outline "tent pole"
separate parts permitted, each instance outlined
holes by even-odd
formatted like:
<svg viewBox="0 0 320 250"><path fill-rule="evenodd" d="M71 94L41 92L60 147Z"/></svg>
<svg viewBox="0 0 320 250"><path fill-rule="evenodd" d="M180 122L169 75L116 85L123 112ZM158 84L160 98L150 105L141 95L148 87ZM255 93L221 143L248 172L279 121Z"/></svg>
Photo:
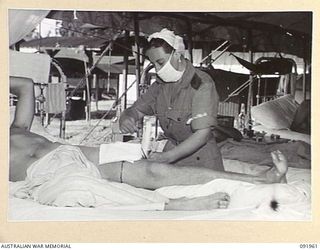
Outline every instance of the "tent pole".
<svg viewBox="0 0 320 250"><path fill-rule="evenodd" d="M259 77L258 80L257 97L256 95L256 105L259 105L260 101L260 93L261 81L261 77Z"/></svg>
<svg viewBox="0 0 320 250"><path fill-rule="evenodd" d="M253 72L250 72L249 81L248 97L247 104L247 121L248 129L250 132L251 134L252 125L251 108L253 104L253 91L252 87L254 79ZM250 29L248 32L248 44L250 60L251 63L255 63L253 61L252 40L252 32Z"/></svg>
<svg viewBox="0 0 320 250"><path fill-rule="evenodd" d="M305 58L304 57L303 64L304 62L303 71L303 80L302 78L303 82L303 87L302 85L303 89L303 100L306 100L306 71L307 63Z"/></svg>
<svg viewBox="0 0 320 250"><path fill-rule="evenodd" d="M93 79L92 74L86 71L88 84L88 88L85 88L86 96L86 119L90 124L91 116L91 91L92 81ZM87 54L88 58L88 62L89 68L91 68L93 64L93 52L85 49L85 53Z"/></svg>
<svg viewBox="0 0 320 250"><path fill-rule="evenodd" d="M66 123L66 111L63 111L61 114L60 124L60 128L59 137L63 139L65 139L65 131L66 125L65 127Z"/></svg>
<svg viewBox="0 0 320 250"><path fill-rule="evenodd" d="M211 49L210 45L206 42L205 44L204 42L203 51L203 59L201 60L205 59L204 62L205 65L209 65L210 60L211 61L209 57L207 56L210 55L211 51L210 49ZM202 66L202 62L201 61L200 66Z"/></svg>
<svg viewBox="0 0 320 250"><path fill-rule="evenodd" d="M95 91L95 101L96 109L98 112L98 104L99 88L99 80L97 74L93 74L93 85L92 85Z"/></svg>
<svg viewBox="0 0 320 250"><path fill-rule="evenodd" d="M251 108L253 104L252 100L253 96L253 91L252 86L254 78L252 74L250 74L249 79L250 83L249 84L248 94L247 107L247 122L249 130L251 130L252 126L250 125L252 125ZM252 53L251 50L250 53Z"/></svg>
<svg viewBox="0 0 320 250"><path fill-rule="evenodd" d="M192 64L193 62L193 57L192 53L193 47L192 32L192 24L188 18L187 24L188 30L187 34L188 40L188 49L190 56L190 60Z"/></svg>
<svg viewBox="0 0 320 250"><path fill-rule="evenodd" d="M136 75L136 90L137 96L139 99L140 93L140 83L141 79L140 64L140 56L139 31L139 23L137 14L134 13L133 15L134 23L135 44L135 54L134 52L135 57ZM139 125L142 129L142 121L139 121ZM137 137L140 137L140 131L137 131Z"/></svg>
<svg viewBox="0 0 320 250"><path fill-rule="evenodd" d="M140 70L140 56L139 31L139 22L137 16L137 14L134 14L134 24L135 42L135 62L136 70L137 88L137 94L138 98L140 96L140 92L139 90L141 73Z"/></svg>
<svg viewBox="0 0 320 250"><path fill-rule="evenodd" d="M126 49L124 52L124 66L123 73L124 89L126 90L128 86L127 87L128 81L128 56L129 58L128 52ZM129 32L127 29L125 32L125 44L128 44L129 42ZM127 107L127 92L124 96L124 103L123 108L126 109Z"/></svg>

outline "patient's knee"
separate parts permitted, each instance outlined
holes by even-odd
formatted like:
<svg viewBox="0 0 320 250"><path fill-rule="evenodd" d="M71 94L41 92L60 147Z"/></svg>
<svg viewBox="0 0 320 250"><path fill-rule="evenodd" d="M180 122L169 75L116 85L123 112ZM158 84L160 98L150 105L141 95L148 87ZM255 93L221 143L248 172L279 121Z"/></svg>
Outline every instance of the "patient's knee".
<svg viewBox="0 0 320 250"><path fill-rule="evenodd" d="M149 186L150 184L151 188L156 189L160 187L164 186L164 184L169 177L170 166L167 164L160 163L154 162L147 162L148 165L146 169L146 174L149 181Z"/></svg>
<svg viewBox="0 0 320 250"><path fill-rule="evenodd" d="M123 182L132 185L136 187L140 187L150 189L156 189L163 186L166 180L169 176L169 169L170 165L160 163L152 162L145 160L141 160L135 162L131 164L125 163L123 171Z"/></svg>

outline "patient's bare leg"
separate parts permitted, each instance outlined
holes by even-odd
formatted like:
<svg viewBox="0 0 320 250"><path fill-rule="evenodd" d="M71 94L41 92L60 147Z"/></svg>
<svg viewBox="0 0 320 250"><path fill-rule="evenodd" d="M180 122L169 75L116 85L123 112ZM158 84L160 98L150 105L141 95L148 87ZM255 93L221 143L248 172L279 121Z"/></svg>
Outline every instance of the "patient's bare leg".
<svg viewBox="0 0 320 250"><path fill-rule="evenodd" d="M103 178L118 182L122 181L133 186L142 188L155 189L166 186L177 185L189 185L206 183L215 179L226 179L242 181L253 183L274 183L285 182L285 175L287 171L287 165L284 156L279 152L273 156L275 165L273 168L257 176L223 171L217 171L207 168L185 166L185 167L161 163L151 162L144 160L134 162L133 164L126 162L122 165L118 163L114 163L99 165L98 167Z"/></svg>
<svg viewBox="0 0 320 250"><path fill-rule="evenodd" d="M206 210L219 209L226 208L228 207L230 198L228 194L223 192L218 192L211 195L207 196L193 198L189 198L171 199L167 205L166 203L165 210Z"/></svg>

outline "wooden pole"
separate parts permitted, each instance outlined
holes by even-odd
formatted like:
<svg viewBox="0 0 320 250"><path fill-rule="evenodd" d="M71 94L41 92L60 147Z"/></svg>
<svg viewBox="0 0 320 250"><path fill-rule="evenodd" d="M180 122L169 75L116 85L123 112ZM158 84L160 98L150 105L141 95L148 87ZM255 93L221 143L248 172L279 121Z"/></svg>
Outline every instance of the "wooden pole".
<svg viewBox="0 0 320 250"><path fill-rule="evenodd" d="M187 35L188 39L188 50L190 54L190 60L192 64L193 61L193 57L192 52L193 48L193 44L192 29L192 24L189 19L187 22L188 31Z"/></svg>
<svg viewBox="0 0 320 250"><path fill-rule="evenodd" d="M303 70L303 80L302 78L303 82L303 87L302 85L303 89L303 100L306 100L306 76L307 62L305 58L304 57L303 63L304 61Z"/></svg>
<svg viewBox="0 0 320 250"><path fill-rule="evenodd" d="M136 81L137 90L137 94L138 98L140 96L140 92L139 90L141 73L140 70L140 53L139 29L139 22L137 16L137 14L134 14L134 25L135 43L135 54L134 52L135 58L136 73L136 77L137 83Z"/></svg>
<svg viewBox="0 0 320 250"><path fill-rule="evenodd" d="M135 51L134 56L135 54L136 79L136 90L137 96L139 99L140 95L140 88L139 90L140 84L140 80L141 75L140 68L140 58L139 33L139 23L137 14L133 14L134 21L134 25L135 43ZM142 128L143 126L143 121L141 120L142 121L138 121L138 127ZM137 133L137 137L140 137L140 132L138 129Z"/></svg>
<svg viewBox="0 0 320 250"><path fill-rule="evenodd" d="M204 58L210 54L212 50L212 49L209 43L205 42L207 43L204 43L203 50L203 58ZM211 57L209 56L204 62L205 65L208 66L211 64Z"/></svg>
<svg viewBox="0 0 320 250"><path fill-rule="evenodd" d="M256 99L256 105L259 105L260 101L260 93L261 81L261 77L259 77L258 80L258 85Z"/></svg>
<svg viewBox="0 0 320 250"><path fill-rule="evenodd" d="M91 119L91 90L93 78L91 73L90 75L87 76L88 86L89 87L85 88L86 96L86 119L89 123ZM88 68L91 68L93 64L93 52L91 51L85 50L86 54L88 57ZM88 72L85 73L88 74Z"/></svg>
<svg viewBox="0 0 320 250"><path fill-rule="evenodd" d="M248 127L250 131L251 124L252 120L251 122L251 109L253 102L252 103L253 95L253 90L252 86L253 82L253 74L251 73L249 77L250 81L248 91L247 109L247 117ZM249 51L250 55L252 54L252 51Z"/></svg>
<svg viewBox="0 0 320 250"><path fill-rule="evenodd" d="M98 101L99 91L99 87L98 76L95 74L93 74L93 80L92 85L93 83L92 87L94 88L95 92L95 101L96 109L98 112Z"/></svg>
<svg viewBox="0 0 320 250"><path fill-rule="evenodd" d="M128 50L125 50L124 53L124 65L123 74L124 88L125 92L128 86L128 60L129 56L128 54ZM126 30L125 33L125 42L126 46L128 45L129 41L129 31ZM124 96L124 101L123 108L126 109L127 107L127 92Z"/></svg>
<svg viewBox="0 0 320 250"><path fill-rule="evenodd" d="M251 106L252 108L253 100L253 89L252 87L254 79L253 72L250 72L249 80L250 80L248 91L247 110L247 126L249 131L251 131L252 127ZM248 30L248 45L250 61L251 63L255 63L253 61L252 42L252 31L250 30Z"/></svg>
<svg viewBox="0 0 320 250"><path fill-rule="evenodd" d="M66 122L66 110L64 110L63 112L62 110L60 121L60 128L59 137L63 139L65 139ZM63 74L62 73L59 80L61 84L65 85L67 81L67 79L65 75ZM64 89L65 91L65 88Z"/></svg>
<svg viewBox="0 0 320 250"><path fill-rule="evenodd" d="M66 125L65 127L66 121L66 111L64 111L61 113L60 128L59 137L63 139L65 139L65 129Z"/></svg>

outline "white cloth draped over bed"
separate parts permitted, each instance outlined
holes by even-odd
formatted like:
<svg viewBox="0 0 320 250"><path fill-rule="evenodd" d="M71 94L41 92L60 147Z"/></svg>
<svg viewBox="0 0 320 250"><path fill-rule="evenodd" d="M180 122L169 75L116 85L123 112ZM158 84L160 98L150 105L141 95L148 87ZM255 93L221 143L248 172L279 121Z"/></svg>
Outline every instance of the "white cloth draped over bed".
<svg viewBox="0 0 320 250"><path fill-rule="evenodd" d="M23 181L11 184L10 193L16 197L23 198L30 198L42 204L62 207L67 206L73 207L80 206L86 207L109 206L117 207L120 206L143 206L143 210L148 210L148 204L152 204L151 209L163 210L165 202L169 200L156 192L143 189L138 189L126 184L110 182L101 178L99 171L94 164L87 160L86 158L78 147L67 145L62 145L31 165L27 171L27 178ZM154 204L159 204L156 209Z"/></svg>
<svg viewBox="0 0 320 250"><path fill-rule="evenodd" d="M152 191L133 187L127 184L110 182L101 178L99 171L91 162L87 160L79 148L74 146L66 145L62 145L33 164L28 168L27 177L25 181L18 182L10 184L10 195L14 197L33 200L41 204L62 207L103 207L104 209L123 210L163 210L166 202L170 199L175 199L183 197L191 198L208 195L218 192L228 192L231 198L229 209L247 209L260 211L261 209L270 212L270 202L275 200L278 204L277 209L283 209L283 207L294 204L310 204L310 181L307 174L305 179L292 178L292 176L299 176L290 174L291 169L288 174L288 184L257 185L244 182L221 179L217 179L205 184L185 186L175 186L165 187ZM254 165L250 171L250 164L246 164L242 166L231 160L228 164L228 171L234 171L246 173L257 173L266 169L266 167L257 167Z"/></svg>

